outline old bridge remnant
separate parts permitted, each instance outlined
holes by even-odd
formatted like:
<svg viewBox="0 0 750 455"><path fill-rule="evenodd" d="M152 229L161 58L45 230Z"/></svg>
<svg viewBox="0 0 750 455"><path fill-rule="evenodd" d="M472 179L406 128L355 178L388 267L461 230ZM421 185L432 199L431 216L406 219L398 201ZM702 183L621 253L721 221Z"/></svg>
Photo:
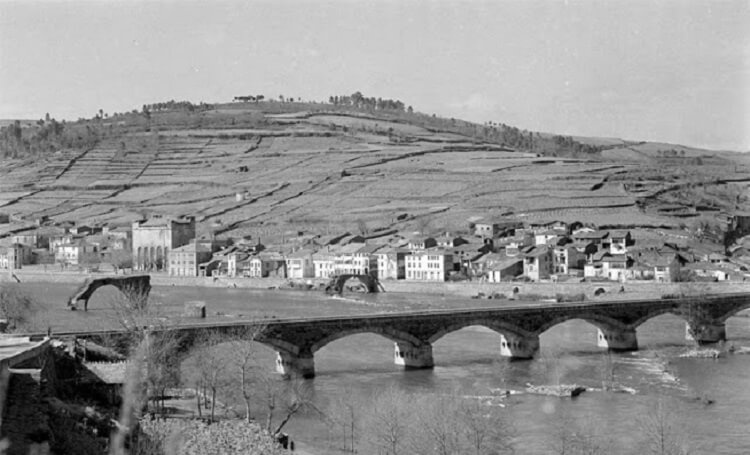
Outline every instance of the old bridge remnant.
<svg viewBox="0 0 750 455"><path fill-rule="evenodd" d="M77 309L79 301L83 301L85 311L87 312L88 302L92 294L100 287L110 285L114 286L122 292L134 308L141 308L145 306L151 289L150 279L150 275L136 275L134 276L120 276L96 278L89 278L85 280L68 301L68 306L73 310Z"/></svg>
<svg viewBox="0 0 750 455"><path fill-rule="evenodd" d="M328 294L343 294L345 283L351 279L356 279L365 287L368 293L374 293L379 291L382 286L377 279L370 275L354 274L341 274L331 278L325 289Z"/></svg>
<svg viewBox="0 0 750 455"><path fill-rule="evenodd" d="M375 333L393 341L395 346L394 362L407 368L430 368L434 366L432 347L435 342L445 335L469 326L485 326L501 335L498 350L500 355L514 359L532 359L539 348L539 335L556 325L574 319L583 319L598 328L597 343L600 347L618 351L638 350L636 330L641 324L652 318L669 313L685 318L688 337L702 344L722 341L726 338L725 321L734 314L750 307L750 294L723 294L683 298L618 301L572 304L561 303L520 305L490 308L441 310L384 314L364 316L331 317L184 325L163 329L179 331L183 342L183 349L187 350L208 331L231 337L243 332L245 337L269 346L277 352L276 369L283 374L309 378L315 376L314 353L335 340L359 333ZM94 332L77 336L95 336ZM241 330L252 326L258 330Z"/></svg>

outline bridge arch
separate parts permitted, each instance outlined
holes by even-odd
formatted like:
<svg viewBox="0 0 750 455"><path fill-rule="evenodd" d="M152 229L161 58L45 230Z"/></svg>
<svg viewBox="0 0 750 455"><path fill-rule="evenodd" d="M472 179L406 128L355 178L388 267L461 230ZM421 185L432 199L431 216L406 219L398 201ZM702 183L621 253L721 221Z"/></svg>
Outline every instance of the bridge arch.
<svg viewBox="0 0 750 455"><path fill-rule="evenodd" d="M594 314L583 315L572 313L570 314L563 314L547 321L537 329L536 334L540 335L555 326L566 322L572 320L578 319L586 322L601 330L605 330L618 329L622 330L634 328L616 319L602 315Z"/></svg>
<svg viewBox="0 0 750 455"><path fill-rule="evenodd" d="M735 307L729 310L723 315L718 318L718 321L722 322L726 322L727 319L734 316L741 311L745 310L750 309L750 300L743 304L739 304Z"/></svg>
<svg viewBox="0 0 750 455"><path fill-rule="evenodd" d="M483 318L477 319L469 319L451 324L440 329L430 336L427 341L431 344L448 334L471 326L481 326L494 331L501 335L519 337L525 337L533 335L516 326L505 322Z"/></svg>
<svg viewBox="0 0 750 455"><path fill-rule="evenodd" d="M671 314L679 317L683 319L687 322L686 314L680 311L678 307L674 307L670 308L656 308L650 311L646 314L637 319L629 325L632 329L636 329L643 324L651 319L667 314Z"/></svg>
<svg viewBox="0 0 750 455"><path fill-rule="evenodd" d="M335 332L313 343L310 347L311 353L314 353L332 342L352 335L369 333L376 334L395 342L406 342L418 346L424 344L424 341L406 332L396 330L389 328L359 328L348 330Z"/></svg>
<svg viewBox="0 0 750 455"><path fill-rule="evenodd" d="M123 293L133 307L143 308L146 305L151 288L149 275L138 275L136 276L122 276L95 278L88 278L79 287L67 302L68 307L74 310L77 309L78 302L83 301L84 305L84 310L87 311L88 301L95 291L101 287L110 285L115 287Z"/></svg>

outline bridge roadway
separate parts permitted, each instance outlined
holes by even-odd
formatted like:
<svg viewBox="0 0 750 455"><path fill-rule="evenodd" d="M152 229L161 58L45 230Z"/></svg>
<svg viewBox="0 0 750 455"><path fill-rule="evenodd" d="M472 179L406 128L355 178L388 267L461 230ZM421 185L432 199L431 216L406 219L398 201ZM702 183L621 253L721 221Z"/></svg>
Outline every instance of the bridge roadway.
<svg viewBox="0 0 750 455"><path fill-rule="evenodd" d="M597 342L600 347L618 351L638 350L636 330L639 325L652 318L667 313L675 314L686 320L686 336L701 344L719 342L726 339L725 320L743 309L750 308L750 293L693 296L671 299L630 300L583 303L541 303L508 305L500 307L435 310L338 317L282 319L185 324L155 330L178 330L181 335L181 349L185 352L206 333L219 333L227 336L253 339L278 351L276 370L286 375L314 376L314 353L330 342L356 333L376 333L395 342L394 362L407 368L433 368L432 344L445 335L465 327L477 325L489 328L500 334L499 354L515 359L530 359L538 351L540 334L557 324L573 319L583 319L598 328ZM55 337L95 337L105 335L111 337L124 332L93 331L83 332L54 333Z"/></svg>

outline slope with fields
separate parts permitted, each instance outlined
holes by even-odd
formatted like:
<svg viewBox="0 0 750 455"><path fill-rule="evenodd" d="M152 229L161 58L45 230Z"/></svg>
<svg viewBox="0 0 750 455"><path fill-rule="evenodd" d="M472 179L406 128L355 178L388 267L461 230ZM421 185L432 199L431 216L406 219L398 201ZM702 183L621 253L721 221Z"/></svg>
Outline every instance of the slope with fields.
<svg viewBox="0 0 750 455"><path fill-rule="evenodd" d="M664 144L628 142L616 139L576 138L577 142L597 145L592 153L565 154L551 148L545 136L530 132L527 147L510 146L491 133L498 125L474 125L416 114L347 110L330 105L293 103L238 103L216 106L196 112L172 111L121 115L89 122L101 131L95 146L58 150L30 159L5 159L0 170L0 212L15 213L30 221L45 216L54 221L126 223L145 214L196 215L201 233L210 231L222 235L274 235L288 230L322 232L361 229L429 227L434 230L463 229L470 217L509 215L522 220L551 219L589 222L609 226L678 226L688 218L711 216L746 202L750 170L743 156ZM683 210L662 210L665 205Z"/></svg>

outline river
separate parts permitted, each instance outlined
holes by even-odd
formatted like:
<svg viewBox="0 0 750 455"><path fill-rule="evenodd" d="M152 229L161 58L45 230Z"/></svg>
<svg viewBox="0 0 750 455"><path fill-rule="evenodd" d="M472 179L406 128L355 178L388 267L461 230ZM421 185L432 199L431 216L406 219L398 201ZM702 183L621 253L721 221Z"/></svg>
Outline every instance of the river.
<svg viewBox="0 0 750 455"><path fill-rule="evenodd" d="M750 448L750 355L732 355L718 359L680 358L692 345L685 340L685 323L676 316L663 315L646 322L637 329L640 351L608 355L596 346L596 327L580 320L574 320L555 326L542 335L540 353L535 360L512 362L499 356L500 335L482 327L468 327L447 335L435 343L433 349L435 368L428 370L404 370L393 364L393 343L377 335L361 334L339 339L315 353L316 377L312 380L316 403L322 409L347 389L363 396L392 385L410 392L425 394L459 393L465 395L489 397L497 389L525 390L525 384L573 383L600 388L606 362L613 366L616 381L637 391L635 395L609 392L587 392L573 400L522 394L509 397L506 408L513 423L517 453L541 454L552 453L556 429L564 415L582 425L594 424L597 431L612 439L612 453L642 453L637 445L642 439L639 429L644 417L659 400L673 410L672 421L684 434L694 453L719 454L748 454ZM331 298L320 293L189 287L154 287L150 301L159 302L166 313L178 313L186 300L207 301L210 318L321 316L484 305L495 306L500 302L472 300L448 297L389 293ZM50 309L49 320L93 328L106 326L106 301L111 296L105 288L95 293L88 314L64 310L64 296L73 293L74 284L36 284L24 285ZM316 415L303 415L293 419L286 429L297 442L298 447L309 453L331 454L329 429ZM727 320L727 338L735 347L750 346L750 318L745 312ZM715 401L711 406L695 399L698 395ZM273 364L273 352L266 352L270 368Z"/></svg>

